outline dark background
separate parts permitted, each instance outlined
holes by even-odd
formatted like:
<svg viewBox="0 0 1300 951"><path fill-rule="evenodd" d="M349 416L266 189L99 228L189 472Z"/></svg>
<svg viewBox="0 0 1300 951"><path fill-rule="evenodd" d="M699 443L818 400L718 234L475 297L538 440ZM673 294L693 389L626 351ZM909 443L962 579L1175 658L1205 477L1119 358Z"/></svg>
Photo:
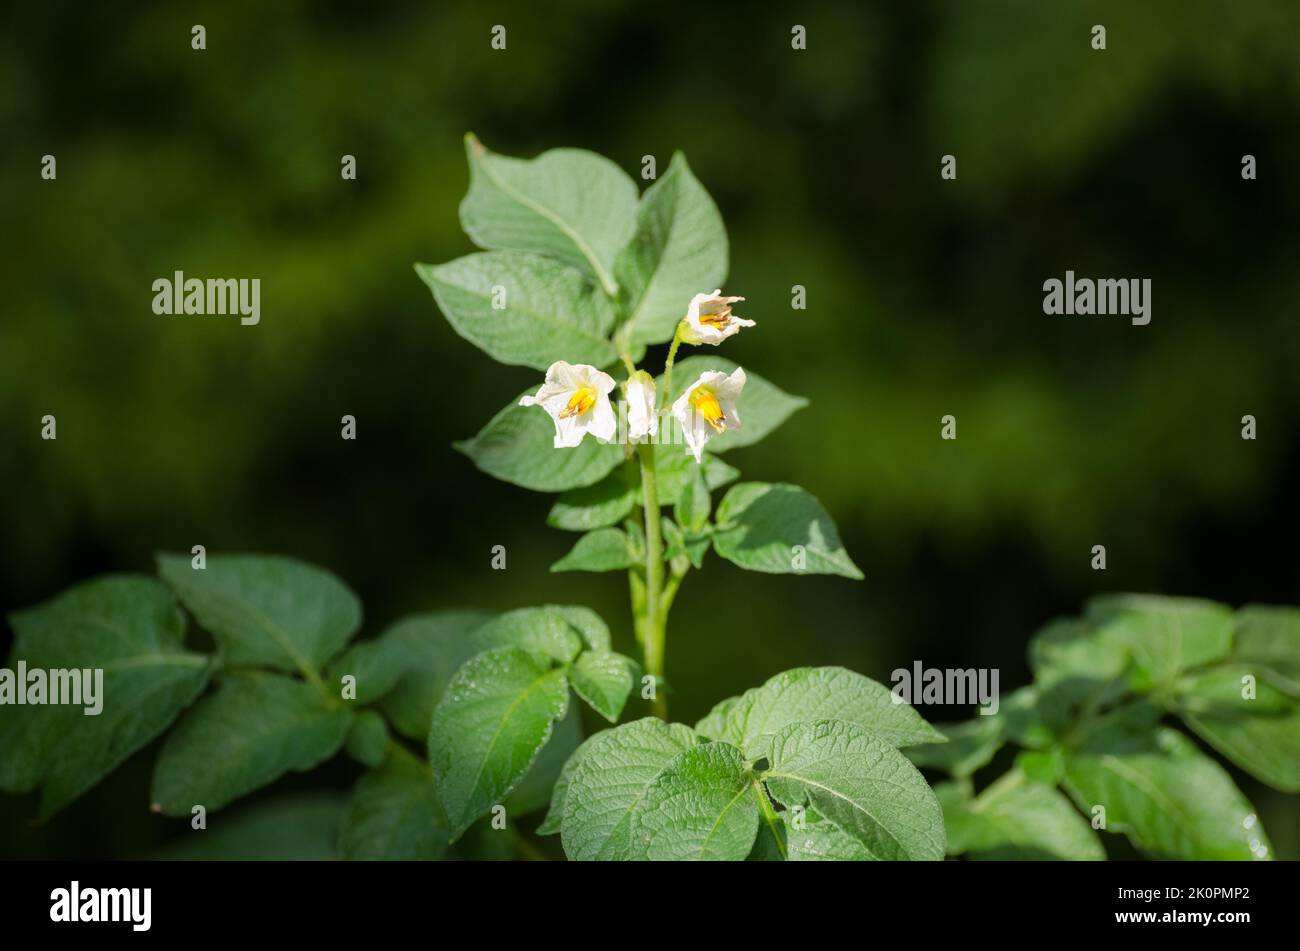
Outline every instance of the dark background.
<svg viewBox="0 0 1300 951"><path fill-rule="evenodd" d="M406 613L460 605L504 608L551 601L593 605L632 649L622 576L547 574L575 537L543 526L551 498L493 481L453 449L539 374L497 365L451 331L410 266L470 252L455 212L467 183L461 136L472 129L495 151L526 156L563 144L605 153L639 179L641 156L682 150L721 208L732 242L730 289L760 325L728 343L725 354L813 403L762 444L726 456L749 478L803 484L827 505L867 580L750 576L710 555L706 577L689 576L673 612L667 655L675 718L691 722L719 700L797 664L843 664L881 680L905 665L1000 667L1004 692L1028 680L1024 644L1037 627L1102 590L1140 590L1246 602L1300 602L1296 485L1300 470L1300 389L1298 385L1300 6L1293 2L835 3L730 6L594 1L586 3L9 5L0 34L0 287L0 608L27 606L99 572L150 571L155 550L261 551L294 555L334 569L362 595L368 635ZM136 855L184 827L145 812L152 747L47 826L28 827L35 799L0 801L0 855ZM1151 277L1154 320L1043 317L1041 282L1069 269L1084 277ZM151 282L180 268L190 276L261 277L263 321L153 315ZM1236 773L1283 856L1300 854L1296 804ZM342 762L272 789L348 784L357 769ZM957 155L959 180L939 179L942 154ZM957 416L959 440L939 440L939 418ZM1089 570L1091 545L1107 545L1108 570ZM341 415L357 416L359 440L339 439ZM342 154L357 156L358 181L339 179ZM1108 50L1090 49L1091 24L1107 25ZM1258 157L1258 181L1240 179L1242 154ZM39 439L44 414L58 416L58 441ZM790 49L791 24L807 26L808 50ZM508 546L509 570L489 570L495 544ZM808 310L790 310L791 285L807 287ZM45 153L57 155L58 181L39 178ZM495 23L508 27L508 50L489 49ZM193 23L207 26L207 50L189 48ZM1258 440L1239 438L1245 413L1258 418Z"/></svg>

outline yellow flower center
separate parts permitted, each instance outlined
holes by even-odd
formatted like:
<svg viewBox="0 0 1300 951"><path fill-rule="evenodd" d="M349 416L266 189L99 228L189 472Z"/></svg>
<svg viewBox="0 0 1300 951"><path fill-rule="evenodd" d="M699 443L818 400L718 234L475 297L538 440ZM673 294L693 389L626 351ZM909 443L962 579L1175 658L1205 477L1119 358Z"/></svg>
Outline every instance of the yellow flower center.
<svg viewBox="0 0 1300 951"><path fill-rule="evenodd" d="M582 386L573 393L568 402L565 409L560 412L559 418L567 418L579 415L586 412L595 404L598 394L594 387L588 386Z"/></svg>
<svg viewBox="0 0 1300 951"><path fill-rule="evenodd" d="M725 427L726 417L713 390L704 386L696 388L691 394L689 401L711 426L717 432L722 432Z"/></svg>
<svg viewBox="0 0 1300 951"><path fill-rule="evenodd" d="M702 310L699 315L699 319L700 323L709 325L721 329L725 329L731 318L731 308L729 304L723 304L721 310L715 313L707 313Z"/></svg>

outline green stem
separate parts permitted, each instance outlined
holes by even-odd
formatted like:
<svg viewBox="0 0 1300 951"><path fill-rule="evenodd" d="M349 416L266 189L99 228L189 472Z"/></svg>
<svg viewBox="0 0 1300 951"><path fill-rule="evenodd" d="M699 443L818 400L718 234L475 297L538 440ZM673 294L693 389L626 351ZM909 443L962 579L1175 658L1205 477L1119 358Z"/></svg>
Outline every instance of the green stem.
<svg viewBox="0 0 1300 951"><path fill-rule="evenodd" d="M786 844L782 837L779 820L762 784L758 779L753 779L753 785L754 791L759 803L760 811L765 822L772 833L782 860L788 860L788 853Z"/></svg>
<svg viewBox="0 0 1300 951"><path fill-rule="evenodd" d="M525 861L548 861L547 856L540 850L519 831L512 828L512 835L516 849L522 856Z"/></svg>
<svg viewBox="0 0 1300 951"><path fill-rule="evenodd" d="M660 614L666 630L667 619L677 592L685 575L685 570L680 572L673 570L665 584L662 593Z"/></svg>
<svg viewBox="0 0 1300 951"><path fill-rule="evenodd" d="M341 699L339 692L327 686L321 675L311 668L306 662L298 663L299 670L305 681L313 685L321 694L327 706L334 708L341 706L346 702Z"/></svg>
<svg viewBox="0 0 1300 951"><path fill-rule="evenodd" d="M645 614L645 583L638 573L638 569L634 568L628 570L629 589L634 625L634 633L637 644L644 650L645 638L644 634Z"/></svg>
<svg viewBox="0 0 1300 951"><path fill-rule="evenodd" d="M426 773L430 773L430 767L428 761L425 757L416 755L403 743L394 738L390 737L388 744L388 750L391 756L401 759L421 769Z"/></svg>
<svg viewBox="0 0 1300 951"><path fill-rule="evenodd" d="M643 493L642 505L645 523L645 568L643 580L630 572L629 580L636 634L642 649L646 673L655 679L655 698L652 704L652 712L662 719L667 719L667 700L661 689L665 666L666 625L668 613L685 572L674 571L665 586L664 576L663 545L655 467L655 445L648 441L637 446ZM661 404L666 407L671 396L672 369L681 340L679 324L671 343L665 364L663 399L656 401L655 411L659 413ZM636 371L629 354L627 332L630 327L626 325L617 337L620 355L630 375Z"/></svg>
<svg viewBox="0 0 1300 951"><path fill-rule="evenodd" d="M1093 732L1130 707L1144 700L1143 696L1125 696L1119 703L1102 713L1102 707L1114 685L1127 677L1127 670L1090 695L1080 713L1062 737L1061 742L1068 747L1077 745Z"/></svg>
<svg viewBox="0 0 1300 951"><path fill-rule="evenodd" d="M630 333L633 325L628 321L623 324L615 334L613 338L613 344L630 377L636 370L636 366L630 355L631 348Z"/></svg>
<svg viewBox="0 0 1300 951"><path fill-rule="evenodd" d="M662 602L663 592L663 552L653 444L647 443L638 446L641 468L645 522L646 561L645 565L644 658L646 673L656 679L656 690L652 708L654 715L667 720L667 703L660 687L664 672L665 634L665 606Z"/></svg>
<svg viewBox="0 0 1300 951"><path fill-rule="evenodd" d="M665 363L664 378L664 394L663 398L665 409L671 405L672 395L672 374L677 352L681 342L681 325L679 324L671 343Z"/></svg>
<svg viewBox="0 0 1300 951"><path fill-rule="evenodd" d="M990 802L1005 793L1020 787L1026 780L1025 774L1017 769L1012 769L985 788L971 806L972 811L981 811L986 808Z"/></svg>

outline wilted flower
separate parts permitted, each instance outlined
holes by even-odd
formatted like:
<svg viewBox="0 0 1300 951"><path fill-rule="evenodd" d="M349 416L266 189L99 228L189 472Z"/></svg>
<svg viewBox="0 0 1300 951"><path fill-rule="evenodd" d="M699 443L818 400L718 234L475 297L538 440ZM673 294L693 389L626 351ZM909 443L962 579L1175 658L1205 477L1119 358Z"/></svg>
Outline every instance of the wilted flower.
<svg viewBox="0 0 1300 951"><path fill-rule="evenodd" d="M671 412L681 425L684 437L697 462L701 461L703 448L707 441L729 429L741 429L741 422L736 410L736 402L746 382L744 368L738 368L729 375L719 371L706 371L672 404Z"/></svg>
<svg viewBox="0 0 1300 951"><path fill-rule="evenodd" d="M534 396L525 396L519 401L521 406L540 405L553 419L556 428L554 448L575 448L588 431L604 443L614 439L617 427L616 417L608 396L615 385L613 378L590 365L574 365L558 360L548 368L545 382Z"/></svg>
<svg viewBox="0 0 1300 951"><path fill-rule="evenodd" d="M637 370L628 380L626 386L626 395L628 407L628 435L630 439L639 439L647 436L654 437L658 434L659 422L656 410L656 391L654 379L645 370Z"/></svg>
<svg viewBox="0 0 1300 951"><path fill-rule="evenodd" d="M735 316L732 312L731 304L746 299L742 297L721 296L721 290L717 288L714 292L697 294L691 299L681 332L681 339L687 343L716 345L738 332L741 327L755 327L754 321Z"/></svg>

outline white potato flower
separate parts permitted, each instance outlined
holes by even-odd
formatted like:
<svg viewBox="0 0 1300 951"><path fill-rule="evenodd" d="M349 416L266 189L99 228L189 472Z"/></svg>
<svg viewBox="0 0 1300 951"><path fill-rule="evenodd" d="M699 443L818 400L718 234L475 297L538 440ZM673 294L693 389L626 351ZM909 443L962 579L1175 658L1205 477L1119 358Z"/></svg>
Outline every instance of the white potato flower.
<svg viewBox="0 0 1300 951"><path fill-rule="evenodd" d="M699 464L703 449L708 440L730 429L741 429L741 422L736 409L736 403L746 382L746 375L743 368L737 368L729 375L719 371L706 371L672 404L671 412L680 424L687 444Z"/></svg>
<svg viewBox="0 0 1300 951"><path fill-rule="evenodd" d="M540 405L553 419L555 426L554 448L571 448L579 445L584 435L589 432L603 443L614 439L617 427L616 417L608 396L616 384L612 377L590 365L574 365L558 360L548 368L545 382L535 395L522 397L518 405L525 406Z"/></svg>
<svg viewBox="0 0 1300 951"><path fill-rule="evenodd" d="M721 296L721 290L717 288L714 292L697 294L691 299L681 332L681 338L684 342L695 345L702 344L716 345L739 331L741 327L751 327L756 325L754 321L735 316L732 312L732 303L746 300L742 297Z"/></svg>
<svg viewBox="0 0 1300 951"><path fill-rule="evenodd" d="M626 396L628 407L628 439L640 439L647 436L656 437L659 429L659 422L656 407L656 389L654 379L645 370L638 370L628 380L626 386Z"/></svg>

